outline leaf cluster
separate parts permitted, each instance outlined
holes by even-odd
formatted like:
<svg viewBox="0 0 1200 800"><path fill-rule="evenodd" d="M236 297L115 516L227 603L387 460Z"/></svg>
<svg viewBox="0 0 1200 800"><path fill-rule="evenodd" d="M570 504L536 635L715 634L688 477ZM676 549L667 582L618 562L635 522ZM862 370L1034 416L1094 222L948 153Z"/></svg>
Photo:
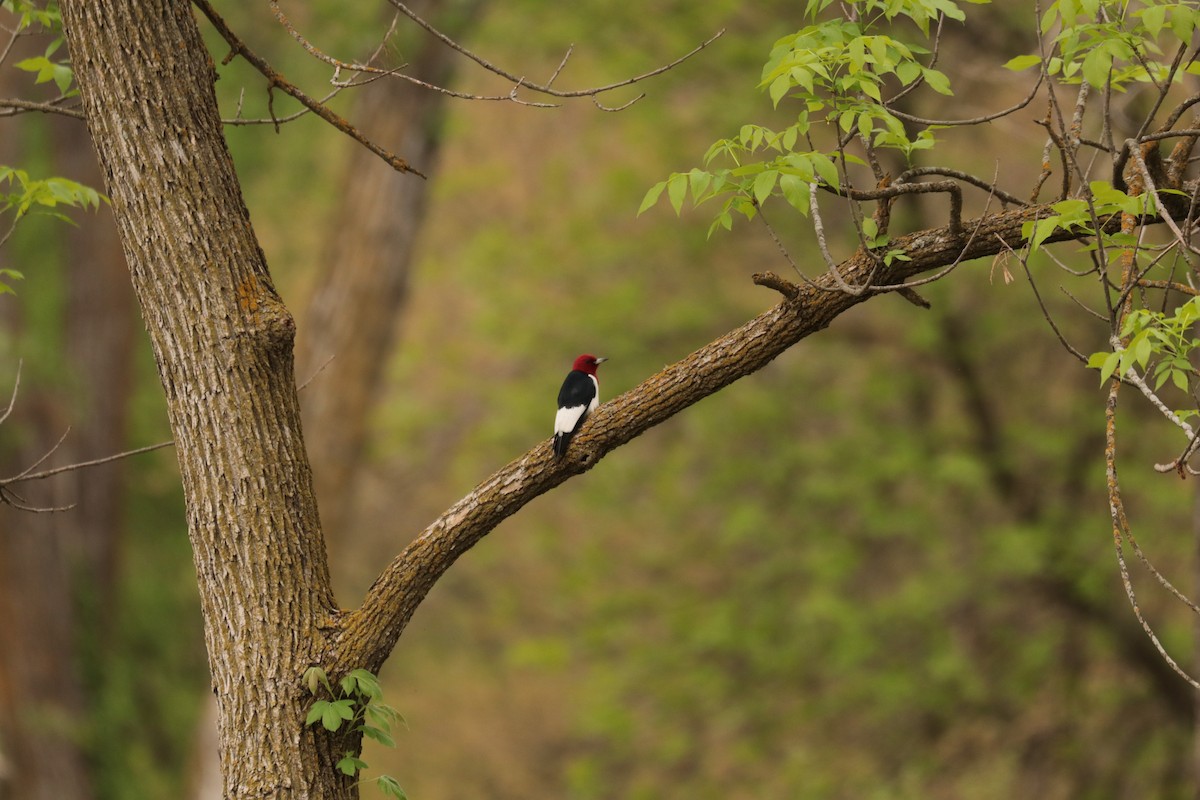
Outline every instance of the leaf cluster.
<svg viewBox="0 0 1200 800"><path fill-rule="evenodd" d="M98 208L102 199L107 203L107 198L89 187L66 178L56 177L32 179L26 170L0 165L0 190L7 188L14 191L0 192L0 214L14 210L15 215L8 229L0 238L0 245L9 237L19 221L29 213L40 213L74 224L69 217L54 209L64 206L88 209ZM11 268L0 268L0 294L13 292L12 286L4 280L19 280L24 277L19 271Z"/></svg>
<svg viewBox="0 0 1200 800"><path fill-rule="evenodd" d="M767 92L776 110L786 101L795 121L779 130L752 124L743 125L736 136L715 141L703 158L703 167L672 175L651 187L643 199L639 214L657 203L664 190L678 215L689 190L694 205L723 196L724 201L709 230L731 229L735 212L751 220L770 197L778 196L803 215L810 214L811 191L818 186L838 193L845 182L839 176L847 164L864 164L863 159L845 149L849 140L857 136L870 148L897 150L909 161L915 152L934 147L937 125L922 125L914 134L887 106L885 91L907 92L923 85L944 96L953 94L948 77L933 66L933 52L922 44L900 38L896 18L906 17L927 39L931 22L941 16L960 21L965 16L956 3L949 0L861 0L851 3L856 12L854 20L840 17L818 22L818 17L831 3L826 0L809 0L805 13L814 22L776 41L762 70L759 88ZM812 135L817 124L836 137L828 147L817 147Z"/></svg>
<svg viewBox="0 0 1200 800"><path fill-rule="evenodd" d="M325 730L332 732L344 730L365 736L387 747L395 747L395 742L391 734L392 725L403 722L401 715L392 707L382 702L383 693L377 676L365 669L352 670L340 679L335 690L323 668L314 666L305 671L303 680L310 693L318 697L313 703L306 717L306 725L311 726L319 722ZM368 768L368 764L352 751L347 751L335 767L346 776L354 776ZM384 775L373 779L385 795L400 800L407 800L407 795L396 780L390 776Z"/></svg>
<svg viewBox="0 0 1200 800"><path fill-rule="evenodd" d="M25 170L0 165L0 186L18 187L19 191L0 194L0 213L16 209L16 215L18 219L33 211L42 212L71 224L70 218L58 212L50 210L62 205L86 209L99 207L101 200L108 201L103 195L89 187L66 178L54 177L33 180Z"/></svg>
<svg viewBox="0 0 1200 800"><path fill-rule="evenodd" d="M1195 325L1200 319L1200 297L1196 297L1179 306L1171 314L1150 309L1134 309L1126 318L1120 335L1128 344L1115 350L1093 353L1089 358L1087 366L1100 369L1101 384L1108 380L1115 374L1123 375L1136 368L1153 377L1153 386L1156 392L1169 380L1181 392L1190 392L1192 381L1198 374L1188 357L1200 344L1195 334ZM1196 410L1174 412L1181 418L1197 415Z"/></svg>
<svg viewBox="0 0 1200 800"><path fill-rule="evenodd" d="M61 15L57 0L48 0L41 2L34 0L0 0L0 9L6 9L18 16L16 30L21 31L37 26L49 31L61 32L62 28Z"/></svg>
<svg viewBox="0 0 1200 800"><path fill-rule="evenodd" d="M68 60L52 60L52 56L59 51L64 43L61 14L56 1L38 3L31 0L0 0L0 8L6 9L17 15L16 33L39 28L53 36L42 55L24 59L15 63L14 67L22 71L35 73L35 83L40 84L53 81L59 90L61 99L77 95L79 91L71 87L74 80L73 72Z"/></svg>
<svg viewBox="0 0 1200 800"><path fill-rule="evenodd" d="M1174 0L1145 0L1137 6L1125 0L1118 2L1095 0L1060 0L1051 4L1042 17L1039 28L1043 34L1058 30L1051 40L1057 53L1046 61L1046 73L1070 84L1085 80L1093 86L1108 86L1122 92L1131 83L1161 82L1173 76L1168 64L1153 57L1163 52L1156 39L1167 28L1179 42L1189 42L1200 21L1200 9L1193 3ZM1041 55L1024 55L1013 59L1006 65L1011 69L1026 69L1042 63ZM1200 74L1200 66L1193 62L1173 77L1177 81L1182 73Z"/></svg>
<svg viewBox="0 0 1200 800"><path fill-rule="evenodd" d="M1057 213L1023 224L1022 234L1027 240L1030 253L1037 252L1047 240L1059 230L1099 236L1101 246L1125 247L1133 244L1128 234L1105 232L1103 223L1115 215L1124 213L1139 218L1156 212L1157 205L1153 194L1131 195L1113 186L1110 181L1090 181L1085 197L1062 200L1051 206Z"/></svg>

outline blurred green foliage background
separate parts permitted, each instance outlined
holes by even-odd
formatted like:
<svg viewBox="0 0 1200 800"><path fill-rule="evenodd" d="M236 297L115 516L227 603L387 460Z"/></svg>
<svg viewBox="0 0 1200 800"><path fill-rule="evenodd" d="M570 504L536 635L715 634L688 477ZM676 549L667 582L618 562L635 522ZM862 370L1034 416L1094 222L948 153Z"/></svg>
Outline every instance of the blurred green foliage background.
<svg viewBox="0 0 1200 800"><path fill-rule="evenodd" d="M370 767L397 776L412 798L1162 798L1194 796L1190 694L1148 650L1117 580L1103 482L1103 400L1094 376L1067 357L1049 330L1018 265L972 263L927 290L928 313L890 296L865 303L770 366L639 439L505 523L450 571L417 615L383 674L389 700L409 721L394 751L367 749ZM494 469L548 435L557 383L578 351L603 354L602 397L612 397L776 301L749 281L753 271L787 269L771 240L753 225L707 239L704 213L635 212L647 187L671 171L688 169L713 139L772 115L755 83L772 41L802 24L796 3L490 3L466 45L519 73L547 77L575 43L559 86L604 84L664 64L724 27L726 35L691 61L606 103L648 96L617 114L580 100L552 109L452 100L417 269L353 496L353 525L330 540L341 605L353 607L379 570L422 526ZM95 776L95 797L116 800L186 796L198 759L194 744L208 685L200 624L173 456L168 449L129 462L117 595L101 610L82 588L74 599L87 718L72 722ZM332 226L350 143L311 116L284 126L228 129L253 219L283 296L300 318ZM32 221L13 239L6 258L25 266L17 299L23 321L2 352L25 359L24 395L53 394L66 421L89 414L60 358L65 287L59 223ZM1029 79L998 67L1033 45L1032 3L970 9L969 27L949 26L941 66L955 82L954 98L927 98L921 111L968 118L1020 99ZM1186 585L1193 554L1191 485L1148 469L1179 444L1148 424L1128 446L1125 476L1146 547ZM1006 185L1031 185L1045 140L1030 111L977 130L950 131L928 160L991 176L1000 161ZM328 52L357 55L370 47L379 12L312 0L290 13ZM328 73L270 25L266 12L228 7L231 22L293 79L318 85ZM130 380L129 447L169 437L154 367L140 338ZM1143 580L1144 604L1168 646L1186 660L1193 622ZM223 109L266 110L262 82L237 62L219 69ZM20 133L25 164L56 163L42 120L26 116L3 127ZM1049 302L1069 333L1099 349L1105 339L1066 297ZM810 274L821 270L803 220L773 220ZM896 207L907 229L940 224L937 199ZM455 87L472 93L509 90L463 64ZM852 229L829 225L838 254L852 252Z"/></svg>

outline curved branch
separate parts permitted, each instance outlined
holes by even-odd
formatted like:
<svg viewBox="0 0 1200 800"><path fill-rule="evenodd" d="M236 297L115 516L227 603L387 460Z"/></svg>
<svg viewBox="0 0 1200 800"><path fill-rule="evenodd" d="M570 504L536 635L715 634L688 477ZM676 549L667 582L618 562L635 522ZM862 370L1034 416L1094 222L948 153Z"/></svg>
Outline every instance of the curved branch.
<svg viewBox="0 0 1200 800"><path fill-rule="evenodd" d="M837 291L835 277L826 273L767 311L645 380L642 384L598 408L573 442L568 458L556 459L547 440L503 467L442 514L386 567L368 591L362 606L342 617L335 656L342 666L378 670L426 594L455 560L533 499L594 466L610 452L730 384L757 371L804 338L827 327L839 315L876 294L854 295ZM962 260L992 256L1008 248L1017 249L1026 244L1021 232L1023 224L1051 213L1050 205L1043 205L995 214L969 223L980 232L966 241L948 226L898 237L892 244L905 250L912 260L892 262L879 277L894 282ZM879 269L875 255L859 251L838 268L844 280L860 283ZM1079 238L1080 234L1059 230L1049 238L1054 241Z"/></svg>
<svg viewBox="0 0 1200 800"><path fill-rule="evenodd" d="M895 184L908 183L911 178L929 175L938 175L955 179L967 183L994 195L1003 202L1011 205L1024 206L1030 203L998 188L994 182L989 182L972 174L951 168L934 166L910 168L896 177Z"/></svg>
<svg viewBox="0 0 1200 800"><path fill-rule="evenodd" d="M1044 72L1039 72L1037 80L1029 93L1024 99L1009 107L993 113L971 118L948 120L928 119L906 113L891 107L890 103L894 103L897 98L893 98L881 104L890 114L901 120L916 124L932 126L970 126L977 125L998 119L1009 115L1028 106L1035 97L1045 78Z"/></svg>
<svg viewBox="0 0 1200 800"><path fill-rule="evenodd" d="M961 235L963 228L961 217L962 207L962 189L951 180L924 183L905 183L897 182L879 189L865 190L836 188L825 184L819 184L820 187L834 194L845 196L857 201L867 201L898 197L902 195L937 192L950 194L951 203L949 232L955 236Z"/></svg>

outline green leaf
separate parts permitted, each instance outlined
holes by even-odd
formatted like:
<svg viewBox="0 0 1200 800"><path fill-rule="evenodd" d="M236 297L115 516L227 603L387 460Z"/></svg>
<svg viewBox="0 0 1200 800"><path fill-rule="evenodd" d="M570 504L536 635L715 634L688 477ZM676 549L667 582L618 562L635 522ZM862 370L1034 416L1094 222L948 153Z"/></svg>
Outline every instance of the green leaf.
<svg viewBox="0 0 1200 800"><path fill-rule="evenodd" d="M902 84L906 86L912 83L920 77L922 73L922 69L921 65L914 61L903 61L895 68L895 74Z"/></svg>
<svg viewBox="0 0 1200 800"><path fill-rule="evenodd" d="M810 189L809 182L797 175L784 173L779 177L779 187L786 201L795 209L806 215L810 214Z"/></svg>
<svg viewBox="0 0 1200 800"><path fill-rule="evenodd" d="M329 731L335 731L341 728L343 722L354 719L353 700L346 699L326 703L321 716L322 725Z"/></svg>
<svg viewBox="0 0 1200 800"><path fill-rule="evenodd" d="M840 181L837 168L833 161L822 153L812 153L811 162L817 173L826 184L837 190L840 186Z"/></svg>
<svg viewBox="0 0 1200 800"><path fill-rule="evenodd" d="M377 779L377 784L383 793L397 800L408 800L408 797L397 781L391 777L392 776L382 775Z"/></svg>
<svg viewBox="0 0 1200 800"><path fill-rule="evenodd" d="M332 693L325 671L320 667L316 666L312 666L305 671L302 679L311 694L316 694L319 687L323 685L328 690Z"/></svg>
<svg viewBox="0 0 1200 800"><path fill-rule="evenodd" d="M363 727L363 734L387 747L395 747L395 742L389 732L383 729L373 726L368 725Z"/></svg>
<svg viewBox="0 0 1200 800"><path fill-rule="evenodd" d="M391 725L397 722L407 725L402 715L392 707L388 705L380 703L372 703L366 707L366 716L370 720L377 726L384 729L389 729Z"/></svg>
<svg viewBox="0 0 1200 800"><path fill-rule="evenodd" d="M1040 64L1041 62L1041 57L1037 55L1022 55L1011 59L1002 66L1007 69L1015 71L1021 71Z"/></svg>
<svg viewBox="0 0 1200 800"><path fill-rule="evenodd" d="M693 203L700 203L705 191L711 183L713 177L711 173L701 170L697 168L693 168L688 174Z"/></svg>
<svg viewBox="0 0 1200 800"><path fill-rule="evenodd" d="M73 79L73 75L69 66L65 64L56 64L44 55L24 59L13 65L23 71L36 73L35 83L40 84L52 81L58 86L60 93L66 93Z"/></svg>
<svg viewBox="0 0 1200 800"><path fill-rule="evenodd" d="M14 67L23 71L40 73L36 83L41 83L51 79L47 77L43 79L41 76L52 71L53 65L45 56L37 56L24 59L15 63Z"/></svg>
<svg viewBox="0 0 1200 800"><path fill-rule="evenodd" d="M378 679L374 674L367 670L363 669L355 669L350 672L347 677L353 678L357 683L359 692L368 698L375 699L382 696L382 690Z"/></svg>
<svg viewBox="0 0 1200 800"><path fill-rule="evenodd" d="M760 207L770 195L774 188L779 177L779 170L764 170L755 179L753 185L753 195Z"/></svg>
<svg viewBox="0 0 1200 800"><path fill-rule="evenodd" d="M348 755L339 760L335 766L339 771L348 776L354 776L358 772L367 768L367 763L360 759L351 755Z"/></svg>
<svg viewBox="0 0 1200 800"><path fill-rule="evenodd" d="M655 205L667 185L665 181L660 181L652 186L646 193L639 208L637 213L639 216L651 207Z"/></svg>
<svg viewBox="0 0 1200 800"><path fill-rule="evenodd" d="M781 76L770 83L769 90L769 94L774 107L778 107L778 104L792 87L793 85L787 76Z"/></svg>
<svg viewBox="0 0 1200 800"><path fill-rule="evenodd" d="M869 242L874 240L878 232L878 223L872 218L864 218L862 224L862 232L864 236Z"/></svg>
<svg viewBox="0 0 1200 800"><path fill-rule="evenodd" d="M312 725L317 721L322 719L329 704L329 701L317 700L310 709L306 718L305 725Z"/></svg>
<svg viewBox="0 0 1200 800"><path fill-rule="evenodd" d="M1059 225L1059 218L1056 216L1050 216L1036 221L1033 225L1032 235L1026 234L1029 238L1029 243L1031 252L1035 252L1044 241L1058 229Z"/></svg>
<svg viewBox="0 0 1200 800"><path fill-rule="evenodd" d="M1082 65L1083 78L1092 86L1102 88L1107 84L1113 64L1113 56L1101 48L1094 48L1085 58Z"/></svg>
<svg viewBox="0 0 1200 800"><path fill-rule="evenodd" d="M1130 348L1134 353L1134 357L1138 364L1145 368L1153 352L1153 343L1147 332L1140 335L1132 342Z"/></svg>
<svg viewBox="0 0 1200 800"><path fill-rule="evenodd" d="M935 69L927 68L923 70L923 75L927 84L935 91L944 95L953 95L949 80L945 74Z"/></svg>
<svg viewBox="0 0 1200 800"><path fill-rule="evenodd" d="M669 199L677 215L681 215L682 204L685 197L688 185L688 175L681 173L673 173L667 181L667 190Z"/></svg>
<svg viewBox="0 0 1200 800"><path fill-rule="evenodd" d="M1109 380L1119 365L1121 357L1120 351L1116 351L1108 353L1101 366L1100 383L1102 385Z"/></svg>
<svg viewBox="0 0 1200 800"><path fill-rule="evenodd" d="M1151 37L1157 37L1163 27L1167 10L1165 6L1151 6L1144 9L1140 12L1142 23L1146 28Z"/></svg>

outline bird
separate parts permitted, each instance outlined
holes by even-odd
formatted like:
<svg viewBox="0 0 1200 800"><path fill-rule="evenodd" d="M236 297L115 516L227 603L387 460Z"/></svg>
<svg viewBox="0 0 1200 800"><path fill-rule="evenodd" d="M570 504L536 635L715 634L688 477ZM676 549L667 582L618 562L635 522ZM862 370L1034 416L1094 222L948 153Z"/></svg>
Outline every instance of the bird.
<svg viewBox="0 0 1200 800"><path fill-rule="evenodd" d="M598 405L598 383L596 372L598 365L609 359L588 354L582 354L575 359L572 370L566 376L558 395L558 407L554 427L554 453L559 457L565 455L571 439L587 417Z"/></svg>

